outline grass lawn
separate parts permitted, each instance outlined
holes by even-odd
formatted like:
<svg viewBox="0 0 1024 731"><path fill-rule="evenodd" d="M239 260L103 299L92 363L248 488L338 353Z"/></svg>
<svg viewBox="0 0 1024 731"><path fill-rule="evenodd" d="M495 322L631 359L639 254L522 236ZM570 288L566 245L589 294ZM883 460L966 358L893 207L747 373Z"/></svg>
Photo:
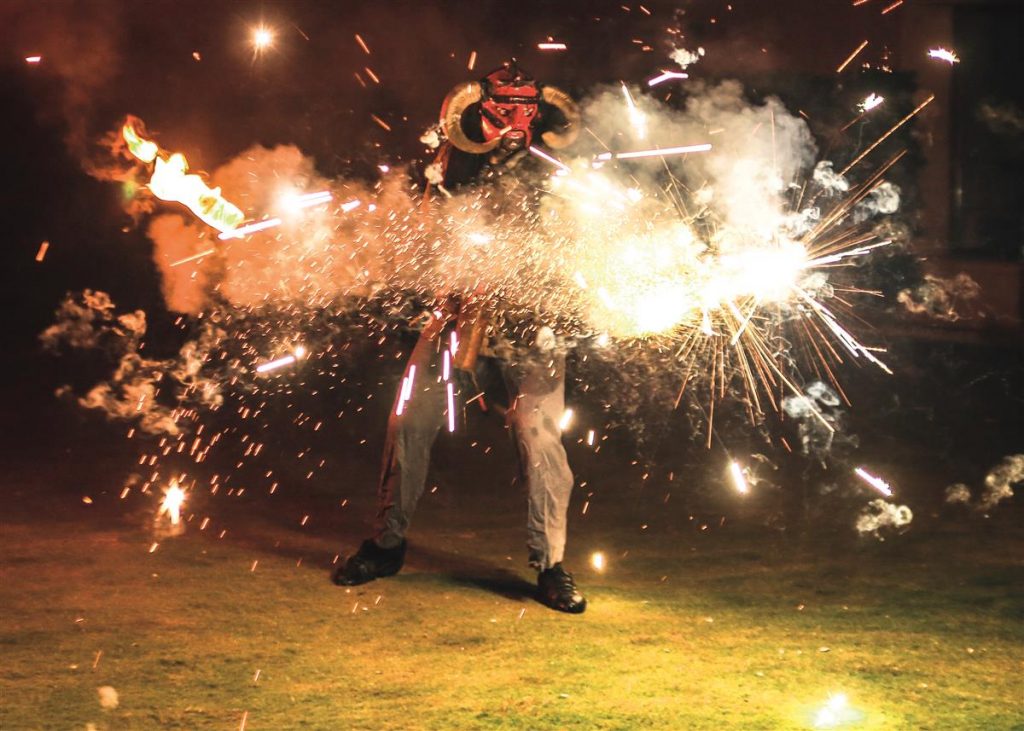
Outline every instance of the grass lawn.
<svg viewBox="0 0 1024 731"><path fill-rule="evenodd" d="M379 729L519 728L524 729L813 729L816 714L834 692L848 696L843 729L1024 729L1024 571L1019 530L1011 525L924 529L882 544L787 542L780 535L693 527L646 531L589 523L574 527L569 562L592 603L584 616L561 616L532 601L529 570L523 565L518 501L446 525L427 507L418 519L407 572L351 591L331 586L327 569L341 545L354 545L362 527L332 518L315 519L305 528L278 519L284 510L255 510L222 538L218 524L158 542L124 513L115 496L63 511L18 511L4 522L2 536L0 729L57 729ZM588 566L588 552L600 546L608 556L608 569L601 575ZM96 688L110 685L119 693L118 707L102 710Z"/></svg>

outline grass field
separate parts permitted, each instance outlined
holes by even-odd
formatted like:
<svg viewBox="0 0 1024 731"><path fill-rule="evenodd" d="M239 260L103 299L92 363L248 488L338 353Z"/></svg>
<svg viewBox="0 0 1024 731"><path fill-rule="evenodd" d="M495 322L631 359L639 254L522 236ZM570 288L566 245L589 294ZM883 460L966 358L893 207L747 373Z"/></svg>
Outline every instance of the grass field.
<svg viewBox="0 0 1024 731"><path fill-rule="evenodd" d="M162 541L151 554L153 535L111 498L57 512L19 511L4 523L0 552L3 557L0 729L170 729L636 729L813 729L816 714L834 693L848 696L843 729L1024 729L1024 573L1019 529L1010 525L938 523L884 544L787 539L776 533L682 527L655 533L586 523L573 533L569 562L591 602L584 616L558 615L532 600L532 577L523 563L518 499L447 525L426 506L419 520L406 573L350 591L330 585L327 574L334 553L358 540L360 526L333 519L285 527L280 510L245 510L223 539L215 527ZM117 708L101 709L97 688L111 685L119 695ZM588 567L588 551L601 547L609 558L604 574Z"/></svg>

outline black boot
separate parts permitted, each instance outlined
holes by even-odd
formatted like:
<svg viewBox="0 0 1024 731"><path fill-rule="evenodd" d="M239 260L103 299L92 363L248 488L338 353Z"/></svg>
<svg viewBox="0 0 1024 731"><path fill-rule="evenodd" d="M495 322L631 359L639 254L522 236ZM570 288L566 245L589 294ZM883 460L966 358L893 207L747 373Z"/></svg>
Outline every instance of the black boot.
<svg viewBox="0 0 1024 731"><path fill-rule="evenodd" d="M349 557L344 564L335 569L332 579L335 584L345 586L353 586L363 584L378 578L396 575L403 566L406 547L405 539L398 547L390 549L381 548L371 539L366 539L355 554Z"/></svg>
<svg viewBox="0 0 1024 731"><path fill-rule="evenodd" d="M560 562L552 567L541 572L538 577L539 598L541 602L556 610L576 614L584 612L587 604L586 600L578 591L572 575L565 571Z"/></svg>

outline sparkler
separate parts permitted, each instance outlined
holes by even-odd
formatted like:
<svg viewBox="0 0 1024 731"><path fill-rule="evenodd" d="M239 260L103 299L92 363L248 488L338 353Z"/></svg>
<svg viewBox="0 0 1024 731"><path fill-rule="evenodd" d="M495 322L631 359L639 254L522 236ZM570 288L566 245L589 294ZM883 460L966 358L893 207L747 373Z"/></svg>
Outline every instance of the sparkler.
<svg viewBox="0 0 1024 731"><path fill-rule="evenodd" d="M887 497L892 497L894 494L889 484L880 478L871 474L858 466L854 471L856 475L882 494Z"/></svg>

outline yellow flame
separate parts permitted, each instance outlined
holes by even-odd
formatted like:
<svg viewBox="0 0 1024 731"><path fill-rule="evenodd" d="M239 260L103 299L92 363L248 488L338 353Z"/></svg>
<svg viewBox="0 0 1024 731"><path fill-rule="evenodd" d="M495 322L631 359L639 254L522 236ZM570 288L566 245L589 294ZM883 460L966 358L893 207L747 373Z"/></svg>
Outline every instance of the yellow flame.
<svg viewBox="0 0 1024 731"><path fill-rule="evenodd" d="M130 122L123 125L122 134L132 155L144 163L156 163L148 185L152 193L161 200L180 203L188 208L206 224L222 232L231 231L243 222L244 216L241 210L222 196L220 187L210 188L198 174L190 173L186 159L181 153L163 154L155 143L140 136Z"/></svg>

